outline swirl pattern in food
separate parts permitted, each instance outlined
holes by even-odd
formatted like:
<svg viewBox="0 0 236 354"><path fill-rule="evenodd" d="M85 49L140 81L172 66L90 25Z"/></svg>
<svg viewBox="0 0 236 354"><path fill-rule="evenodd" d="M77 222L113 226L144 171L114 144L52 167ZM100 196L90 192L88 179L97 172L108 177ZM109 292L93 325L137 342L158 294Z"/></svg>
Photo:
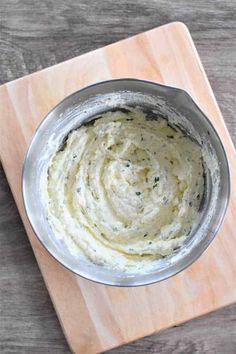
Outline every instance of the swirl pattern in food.
<svg viewBox="0 0 236 354"><path fill-rule="evenodd" d="M91 124L82 126L69 134L65 146L52 157L48 171L46 198L46 205L49 223L55 235L63 240L73 252L85 257L97 264L114 269L143 272L151 268L156 259L170 254L181 245L189 234L195 222L204 187L201 148L181 132L169 126L165 119L150 120L139 108L126 111L108 112Z"/></svg>

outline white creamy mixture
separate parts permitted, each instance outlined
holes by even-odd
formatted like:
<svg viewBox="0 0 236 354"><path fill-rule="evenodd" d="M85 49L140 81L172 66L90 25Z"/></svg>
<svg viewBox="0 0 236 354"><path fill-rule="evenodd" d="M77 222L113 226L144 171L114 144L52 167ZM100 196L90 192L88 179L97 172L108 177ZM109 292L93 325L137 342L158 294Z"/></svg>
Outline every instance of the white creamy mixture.
<svg viewBox="0 0 236 354"><path fill-rule="evenodd" d="M188 236L197 218L198 208L203 195L204 183L201 153L201 148L182 133L170 127L165 119L148 120L143 112L137 108L130 111L108 112L91 124L85 125L71 132L63 148L54 155L50 162L46 184L46 205L49 222L54 233L58 238L63 239L66 244L74 253L85 256L93 262L110 268L128 271L143 272L151 268L154 261L162 256L171 254Z"/></svg>

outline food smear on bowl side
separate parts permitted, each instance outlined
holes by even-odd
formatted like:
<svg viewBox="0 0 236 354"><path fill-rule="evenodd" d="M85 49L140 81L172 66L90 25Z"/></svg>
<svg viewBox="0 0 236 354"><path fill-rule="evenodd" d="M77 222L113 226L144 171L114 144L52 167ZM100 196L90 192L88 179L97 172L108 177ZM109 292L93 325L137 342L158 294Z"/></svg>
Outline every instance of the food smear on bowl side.
<svg viewBox="0 0 236 354"><path fill-rule="evenodd" d="M171 127L165 119L149 119L143 111L138 108L131 108L103 113L101 117L70 132L64 146L51 157L45 184L45 202L48 220L55 237L61 238L73 252L107 268L130 272L145 272L151 268L156 260L168 255L181 246L190 233L197 219L199 206L203 195L204 184L201 147L182 132Z"/></svg>

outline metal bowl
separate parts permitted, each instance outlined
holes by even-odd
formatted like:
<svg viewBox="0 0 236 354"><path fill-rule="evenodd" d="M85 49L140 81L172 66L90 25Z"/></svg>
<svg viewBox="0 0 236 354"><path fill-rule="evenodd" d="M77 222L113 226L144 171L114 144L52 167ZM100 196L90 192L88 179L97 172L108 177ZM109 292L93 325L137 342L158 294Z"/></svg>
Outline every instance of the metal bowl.
<svg viewBox="0 0 236 354"><path fill-rule="evenodd" d="M49 112L38 128L32 140L26 155L23 169L22 182L23 197L26 211L30 222L38 238L52 256L69 270L83 277L101 283L122 286L135 286L148 284L163 280L180 272L196 260L208 246L215 236L223 220L228 204L230 188L229 168L224 148L216 131L208 119L186 92L180 89L168 87L151 82L134 79L121 79L102 82L90 86L76 92L66 98ZM182 246L171 254L158 260L154 269L147 273L127 273L113 270L94 264L90 261L76 258L61 241L55 237L47 221L42 195L42 186L43 180L46 176L50 156L57 151L71 130L90 120L95 116L109 110L124 106L139 106L155 119L156 115L168 120L170 125L176 125L203 147L203 160L205 172L205 189L197 226Z"/></svg>

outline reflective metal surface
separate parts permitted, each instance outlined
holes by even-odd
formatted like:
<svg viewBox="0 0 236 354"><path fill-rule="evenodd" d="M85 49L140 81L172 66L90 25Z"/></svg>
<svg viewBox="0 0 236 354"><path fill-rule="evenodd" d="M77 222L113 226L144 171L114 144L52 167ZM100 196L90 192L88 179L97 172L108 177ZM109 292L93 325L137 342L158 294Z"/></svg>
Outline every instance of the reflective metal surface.
<svg viewBox="0 0 236 354"><path fill-rule="evenodd" d="M150 82L133 79L121 79L102 82L85 88L67 97L50 112L39 126L32 140L25 159L22 177L22 186L25 208L30 222L38 238L53 257L70 270L88 279L105 284L121 286L135 286L147 284L163 280L183 270L198 258L211 242L215 236L223 220L228 203L230 190L230 183L228 163L224 149L219 137L211 123L186 92L182 90L165 86ZM50 156L57 151L70 131L88 121L94 116L101 113L124 105L129 106L139 106L153 118L157 116L167 119L172 126L176 125L203 147L203 162L205 170L205 188L204 199L200 207L198 224L184 244L171 255L158 260L154 269L148 273L127 273L106 269L89 261L82 260L71 254L64 244L54 236L46 218L42 195L42 185L46 175Z"/></svg>

